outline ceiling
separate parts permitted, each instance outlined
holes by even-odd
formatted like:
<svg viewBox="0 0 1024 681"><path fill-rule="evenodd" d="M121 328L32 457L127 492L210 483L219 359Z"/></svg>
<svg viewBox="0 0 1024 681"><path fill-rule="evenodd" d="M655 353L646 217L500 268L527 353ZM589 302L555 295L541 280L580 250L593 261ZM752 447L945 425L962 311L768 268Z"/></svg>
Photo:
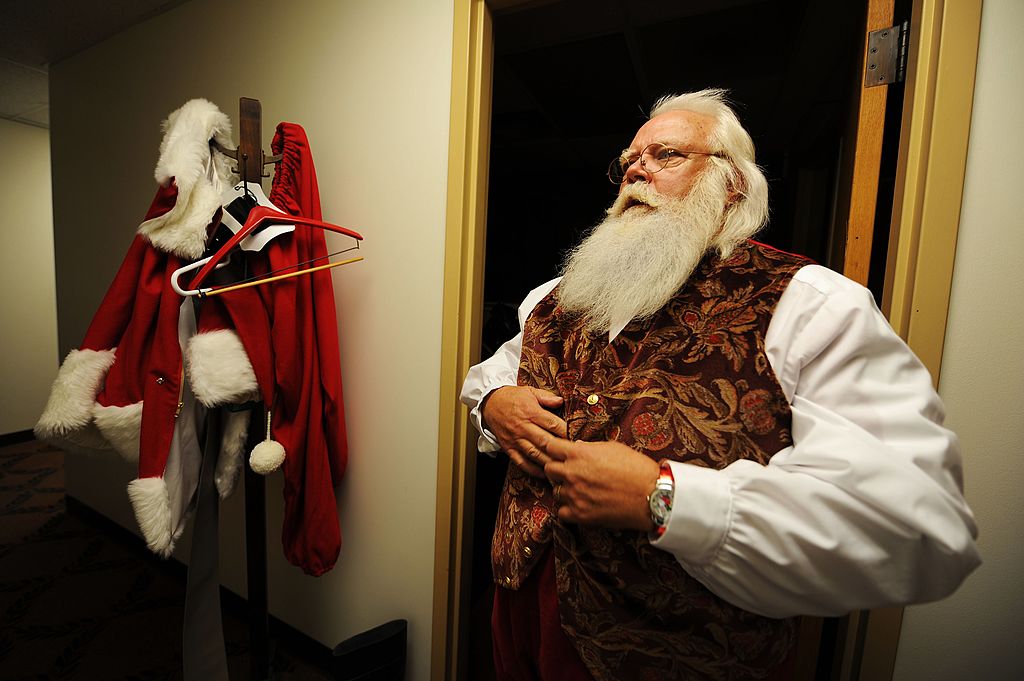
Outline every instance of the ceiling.
<svg viewBox="0 0 1024 681"><path fill-rule="evenodd" d="M0 7L0 117L44 128L49 127L48 67L127 28L182 4L188 0L5 0Z"/></svg>
<svg viewBox="0 0 1024 681"><path fill-rule="evenodd" d="M804 0L690 0L670 3L663 0L490 0L500 30L496 48L496 68L509 71L514 79L530 83L530 92L496 92L495 116L514 127L549 126L555 133L569 125L583 136L619 134L607 124L648 106L657 93L728 81L737 100L760 112L762 99L779 93L804 99L812 89L828 84L829 69L835 67L835 36L850 35L845 30L860 3L817 3ZM0 117L48 128L48 67L125 29L181 5L188 0L5 0L0 7ZM789 137L808 122L789 119L779 110L775 118L749 126L781 139ZM581 124L571 112L548 107L550 100L564 100L567 87L592 114ZM781 74L770 93L765 91L768 73ZM614 98L605 89L583 92L589 86L605 87L615 82ZM559 70L545 67L558 62Z"/></svg>

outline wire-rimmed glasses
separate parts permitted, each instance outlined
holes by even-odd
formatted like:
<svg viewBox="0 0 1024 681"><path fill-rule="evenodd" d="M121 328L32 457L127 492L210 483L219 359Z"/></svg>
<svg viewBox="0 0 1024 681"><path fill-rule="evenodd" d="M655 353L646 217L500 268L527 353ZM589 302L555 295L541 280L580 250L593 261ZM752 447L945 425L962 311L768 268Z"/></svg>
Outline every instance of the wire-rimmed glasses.
<svg viewBox="0 0 1024 681"><path fill-rule="evenodd" d="M607 172L608 179L614 184L621 184L630 166L639 161L642 167L649 173L656 173L668 167L673 167L682 163L692 155L701 155L723 157L720 153L685 150L680 149L658 142L647 145L639 154L622 154L610 162Z"/></svg>

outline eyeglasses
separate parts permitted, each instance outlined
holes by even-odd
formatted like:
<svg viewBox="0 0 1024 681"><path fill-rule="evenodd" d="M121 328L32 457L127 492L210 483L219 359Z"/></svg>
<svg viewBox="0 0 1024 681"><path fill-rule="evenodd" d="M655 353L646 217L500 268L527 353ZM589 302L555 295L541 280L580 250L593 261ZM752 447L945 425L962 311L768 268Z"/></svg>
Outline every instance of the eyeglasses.
<svg viewBox="0 0 1024 681"><path fill-rule="evenodd" d="M621 155L611 161L606 174L613 184L621 184L624 179L629 168L639 160L641 167L651 174L656 173L666 168L677 166L693 155L724 157L721 153L703 152L677 149L664 144L655 142L644 148L639 155Z"/></svg>

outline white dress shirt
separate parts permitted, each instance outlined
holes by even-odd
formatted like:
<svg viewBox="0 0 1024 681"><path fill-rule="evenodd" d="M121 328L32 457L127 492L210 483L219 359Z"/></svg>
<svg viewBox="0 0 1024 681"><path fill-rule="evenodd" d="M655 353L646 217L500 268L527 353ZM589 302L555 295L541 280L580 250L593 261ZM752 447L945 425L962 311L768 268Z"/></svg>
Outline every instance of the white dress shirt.
<svg viewBox="0 0 1024 681"><path fill-rule="evenodd" d="M765 337L765 352L792 409L792 445L774 454L767 465L741 459L720 470L672 461L676 492L666 532L652 544L673 554L684 569L718 596L749 611L772 617L799 615L837 615L860 609L934 600L950 594L981 561L975 542L977 527L962 494L961 460L956 436L942 426L944 410L926 369L886 322L867 289L822 266L812 265L800 269L780 298ZM469 372L461 395L480 434L480 451L497 451L497 440L483 425L479 406L490 390L517 383L522 332ZM519 309L520 329L535 305L557 285L557 278L531 291ZM610 329L610 340L622 330Z"/></svg>

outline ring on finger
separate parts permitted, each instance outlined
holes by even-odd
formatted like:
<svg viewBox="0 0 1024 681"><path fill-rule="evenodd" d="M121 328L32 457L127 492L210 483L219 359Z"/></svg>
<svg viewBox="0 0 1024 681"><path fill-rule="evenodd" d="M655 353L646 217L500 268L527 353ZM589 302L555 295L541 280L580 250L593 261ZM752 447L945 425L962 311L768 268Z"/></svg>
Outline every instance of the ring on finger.
<svg viewBox="0 0 1024 681"><path fill-rule="evenodd" d="M560 501L561 497L561 493L562 483L556 483L553 489L553 496L556 501Z"/></svg>

